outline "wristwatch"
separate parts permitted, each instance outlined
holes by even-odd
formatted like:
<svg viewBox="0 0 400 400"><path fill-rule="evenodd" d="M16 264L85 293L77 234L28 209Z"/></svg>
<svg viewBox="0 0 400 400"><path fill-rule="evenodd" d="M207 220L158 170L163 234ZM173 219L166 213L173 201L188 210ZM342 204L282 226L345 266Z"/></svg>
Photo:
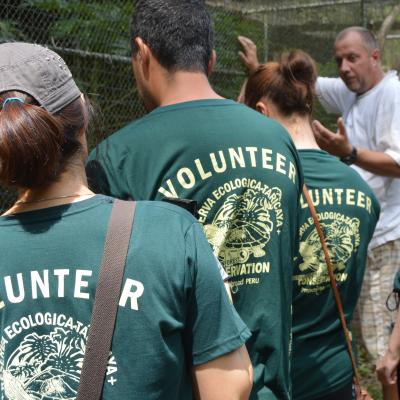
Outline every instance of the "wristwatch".
<svg viewBox="0 0 400 400"><path fill-rule="evenodd" d="M347 156L340 158L340 160L344 163L348 165L350 165L354 164L357 160L357 148L353 146L352 149L351 153Z"/></svg>

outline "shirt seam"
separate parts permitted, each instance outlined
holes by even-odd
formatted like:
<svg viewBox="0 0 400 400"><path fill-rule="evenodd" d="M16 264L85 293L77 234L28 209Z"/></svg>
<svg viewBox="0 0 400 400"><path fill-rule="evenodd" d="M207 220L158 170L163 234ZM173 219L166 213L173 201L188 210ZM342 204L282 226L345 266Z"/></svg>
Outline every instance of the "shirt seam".
<svg viewBox="0 0 400 400"><path fill-rule="evenodd" d="M198 358L200 358L205 355L205 354L214 352L217 349L221 347L226 346L230 344L234 344L235 341L240 341L244 343L250 336L250 332L246 325L241 330L237 330L237 333L233 335L227 339L221 342L215 343L199 351L193 353L193 359ZM214 359L213 357L209 360ZM214 358L218 358L218 355L217 357ZM225 353L220 353L223 354Z"/></svg>
<svg viewBox="0 0 400 400"><path fill-rule="evenodd" d="M168 106L158 108L149 114L144 117L148 119L152 117L163 113L179 111L183 109L191 109L196 108L213 107L211 108L218 107L225 107L240 106L240 104L236 103L235 102L231 103L233 101L228 99L222 100L215 99L215 100L223 102L224 104L211 103L205 104L193 104L187 105L188 102L178 103L174 104L175 107L167 108Z"/></svg>
<svg viewBox="0 0 400 400"><path fill-rule="evenodd" d="M64 212L61 211L62 207L67 208L68 204L29 211L22 213L15 214L7 216L4 216L4 220L0 218L0 226L16 225L20 225L23 218L23 224L33 224L45 222L58 218L60 214L64 217L78 214L85 211L92 209L101 205L110 200L114 201L114 199L104 195L98 194L87 200L88 201L92 200L93 204L82 205L81 202L73 203L69 204L78 204L80 207L74 210L68 210L68 209ZM44 210L48 209L51 208L50 215L47 214L42 217L34 215L35 211L44 212Z"/></svg>

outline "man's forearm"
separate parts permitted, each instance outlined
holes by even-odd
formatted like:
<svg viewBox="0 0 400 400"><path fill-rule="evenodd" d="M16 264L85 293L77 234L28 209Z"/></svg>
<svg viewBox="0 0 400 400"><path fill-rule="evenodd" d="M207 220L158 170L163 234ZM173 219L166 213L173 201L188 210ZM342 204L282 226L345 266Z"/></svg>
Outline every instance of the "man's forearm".
<svg viewBox="0 0 400 400"><path fill-rule="evenodd" d="M357 151L357 160L354 164L368 171L377 175L384 176L400 178L400 167L395 161L392 157L385 153L372 151L366 149L358 148Z"/></svg>
<svg viewBox="0 0 400 400"><path fill-rule="evenodd" d="M397 356L395 357L400 358L400 309L399 311L398 309L397 314L396 322L389 340L389 349L388 349L391 354Z"/></svg>

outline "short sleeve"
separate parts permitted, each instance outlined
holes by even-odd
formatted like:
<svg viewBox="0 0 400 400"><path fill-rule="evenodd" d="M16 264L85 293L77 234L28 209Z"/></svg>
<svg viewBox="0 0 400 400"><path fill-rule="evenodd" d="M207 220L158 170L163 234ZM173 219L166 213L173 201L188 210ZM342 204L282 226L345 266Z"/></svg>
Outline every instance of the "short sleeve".
<svg viewBox="0 0 400 400"><path fill-rule="evenodd" d="M96 193L114 197L126 200L135 200L132 195L133 194L127 192L128 186L126 183L124 172L127 169L124 165L126 158L126 151L122 151L107 139L93 149L88 158L86 164L86 173L90 189Z"/></svg>
<svg viewBox="0 0 400 400"><path fill-rule="evenodd" d="M186 255L185 288L187 296L187 313L185 333L185 342L186 350L191 359L193 365L203 364L235 350L241 347L251 335L249 330L239 316L228 298L218 267L216 259L209 245L199 224L195 222L186 233Z"/></svg>
<svg viewBox="0 0 400 400"><path fill-rule="evenodd" d="M343 114L345 110L349 107L348 103L354 101L355 97L353 93L349 91L343 82L340 78L334 78L318 77L316 85L316 91L317 97L323 107L328 113Z"/></svg>
<svg viewBox="0 0 400 400"><path fill-rule="evenodd" d="M393 87L389 87L384 96L380 99L379 103L375 128L377 144L375 143L377 150L385 153L392 157L397 164L400 165L400 92L398 84Z"/></svg>
<svg viewBox="0 0 400 400"><path fill-rule="evenodd" d="M110 195L110 188L106 172L103 167L99 161L95 159L89 158L86 164L86 173L88 181L88 185L92 191L98 194Z"/></svg>

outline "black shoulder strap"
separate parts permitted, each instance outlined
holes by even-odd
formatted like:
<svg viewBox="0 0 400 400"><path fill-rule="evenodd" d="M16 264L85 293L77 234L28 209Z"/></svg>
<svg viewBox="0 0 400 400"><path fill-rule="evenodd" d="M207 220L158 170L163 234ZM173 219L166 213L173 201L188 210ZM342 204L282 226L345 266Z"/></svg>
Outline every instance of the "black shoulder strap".
<svg viewBox="0 0 400 400"><path fill-rule="evenodd" d="M91 321L81 375L78 393L76 400L100 400L111 346L120 295L121 287L132 229L136 203L119 200L115 200L111 213L97 287Z"/></svg>

